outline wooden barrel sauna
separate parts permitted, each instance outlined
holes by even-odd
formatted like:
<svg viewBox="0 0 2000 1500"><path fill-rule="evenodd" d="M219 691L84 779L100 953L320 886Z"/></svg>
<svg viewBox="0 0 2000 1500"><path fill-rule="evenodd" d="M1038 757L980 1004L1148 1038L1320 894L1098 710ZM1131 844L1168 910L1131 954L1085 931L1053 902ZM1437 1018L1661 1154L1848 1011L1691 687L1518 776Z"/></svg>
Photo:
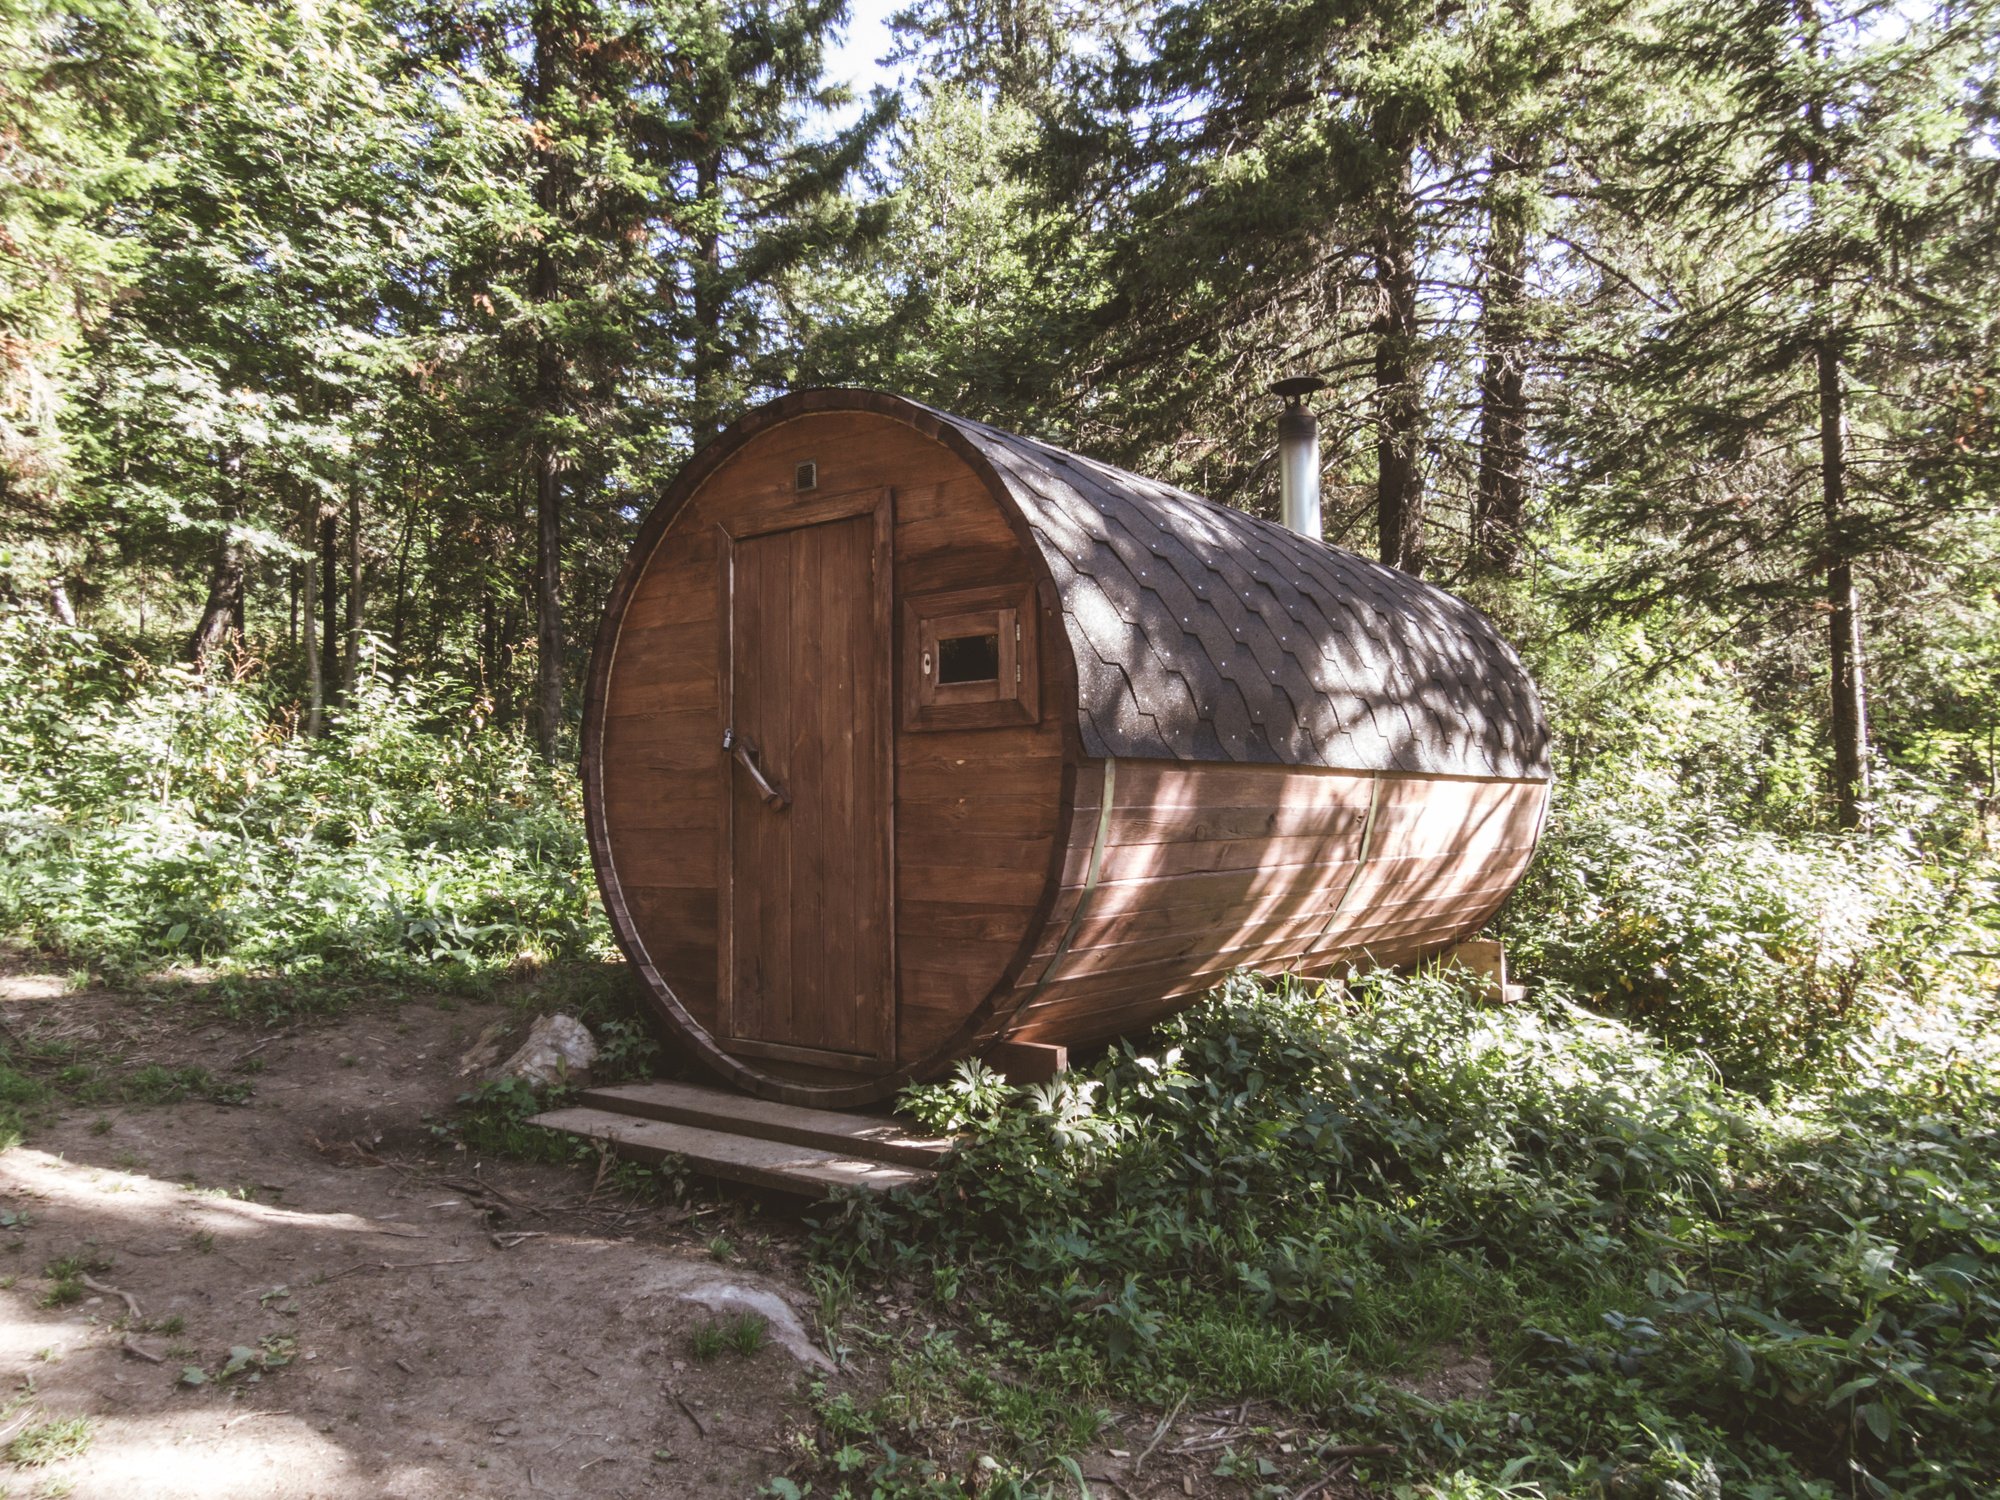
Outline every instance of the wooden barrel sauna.
<svg viewBox="0 0 2000 1500"><path fill-rule="evenodd" d="M1102 463L880 392L810 389L755 410L694 456L646 518L609 601L591 665L582 744L590 845L611 925L667 1030L694 1056L743 1089L775 1101L833 1107L870 1102L1004 1040L1078 1045L1135 1029L1177 1010L1236 967L1319 975L1354 961L1404 965L1469 937L1495 912L1528 865L1550 791L1547 725L1528 673L1484 616L1450 594L1388 567Z"/></svg>

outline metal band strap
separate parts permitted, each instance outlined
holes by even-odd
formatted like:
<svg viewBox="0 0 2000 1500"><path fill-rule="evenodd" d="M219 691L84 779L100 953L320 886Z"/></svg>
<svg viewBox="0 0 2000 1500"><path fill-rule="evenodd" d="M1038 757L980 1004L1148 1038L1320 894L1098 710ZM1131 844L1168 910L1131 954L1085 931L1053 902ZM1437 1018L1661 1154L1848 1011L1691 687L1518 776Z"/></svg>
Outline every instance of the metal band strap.
<svg viewBox="0 0 2000 1500"><path fill-rule="evenodd" d="M1020 1004L1025 1007L1049 982L1055 970L1067 955L1070 945L1086 914L1099 881L1112 813L1117 761L1108 757L1105 762L1098 822L1085 880L1072 915L1054 952L1028 996Z"/></svg>
<svg viewBox="0 0 2000 1500"><path fill-rule="evenodd" d="M1330 910L1319 934L1315 936L1303 957L1309 959L1314 956L1333 928L1334 921L1344 907L1365 869L1371 856L1373 835L1376 823L1383 777L1377 773L1371 779L1371 796L1365 817L1358 859L1350 876Z"/></svg>

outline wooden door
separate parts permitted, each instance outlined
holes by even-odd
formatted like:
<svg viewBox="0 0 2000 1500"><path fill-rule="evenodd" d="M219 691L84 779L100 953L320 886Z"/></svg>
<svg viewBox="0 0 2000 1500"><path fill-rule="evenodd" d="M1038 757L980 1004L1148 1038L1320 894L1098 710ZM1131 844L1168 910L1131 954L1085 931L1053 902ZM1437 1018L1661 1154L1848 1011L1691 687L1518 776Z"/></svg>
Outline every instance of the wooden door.
<svg viewBox="0 0 2000 1500"><path fill-rule="evenodd" d="M727 1050L825 1067L867 1069L892 1056L895 1035L891 854L890 516L887 495L879 492L847 501L823 501L739 524L724 550L727 588L724 714L731 742L724 750L729 791L722 834L721 1037Z"/></svg>

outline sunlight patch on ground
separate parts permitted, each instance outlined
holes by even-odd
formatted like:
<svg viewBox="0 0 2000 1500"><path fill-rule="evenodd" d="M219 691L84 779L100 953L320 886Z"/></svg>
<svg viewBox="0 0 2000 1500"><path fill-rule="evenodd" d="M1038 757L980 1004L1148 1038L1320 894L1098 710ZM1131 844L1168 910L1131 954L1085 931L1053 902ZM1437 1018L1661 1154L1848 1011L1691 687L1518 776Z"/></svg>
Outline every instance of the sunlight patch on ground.
<svg viewBox="0 0 2000 1500"><path fill-rule="evenodd" d="M410 1226L375 1222L349 1213L314 1213L285 1209L250 1199L228 1196L226 1190L195 1188L139 1174L70 1162L62 1157L27 1148L17 1148L0 1157L0 1199L11 1200L32 1212L35 1201L92 1213L146 1221L157 1227L214 1234L221 1238L247 1237L277 1231L414 1238L422 1234Z"/></svg>
<svg viewBox="0 0 2000 1500"><path fill-rule="evenodd" d="M331 1494L344 1492L353 1467L348 1452L301 1420L283 1412L194 1409L149 1417L98 1417L90 1450L84 1458L52 1472L76 1480L75 1494L110 1500L253 1500L296 1489L302 1476L311 1475Z"/></svg>

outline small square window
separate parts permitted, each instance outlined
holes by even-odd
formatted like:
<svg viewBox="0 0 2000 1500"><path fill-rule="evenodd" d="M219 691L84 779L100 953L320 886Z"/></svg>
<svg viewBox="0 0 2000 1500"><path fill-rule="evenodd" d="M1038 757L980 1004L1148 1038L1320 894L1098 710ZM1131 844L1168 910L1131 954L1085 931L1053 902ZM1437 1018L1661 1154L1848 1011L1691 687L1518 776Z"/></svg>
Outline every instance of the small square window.
<svg viewBox="0 0 2000 1500"><path fill-rule="evenodd" d="M818 486L816 461L805 461L797 464L795 470L795 490L801 493L815 490Z"/></svg>
<svg viewBox="0 0 2000 1500"><path fill-rule="evenodd" d="M1039 676L1033 586L1017 585L927 596L905 600L903 615L903 727L910 730L983 728L1036 723L1039 719Z"/></svg>
<svg viewBox="0 0 2000 1500"><path fill-rule="evenodd" d="M942 637L937 642L936 680L940 687L998 682L1001 674L1001 648L999 636L998 632Z"/></svg>

